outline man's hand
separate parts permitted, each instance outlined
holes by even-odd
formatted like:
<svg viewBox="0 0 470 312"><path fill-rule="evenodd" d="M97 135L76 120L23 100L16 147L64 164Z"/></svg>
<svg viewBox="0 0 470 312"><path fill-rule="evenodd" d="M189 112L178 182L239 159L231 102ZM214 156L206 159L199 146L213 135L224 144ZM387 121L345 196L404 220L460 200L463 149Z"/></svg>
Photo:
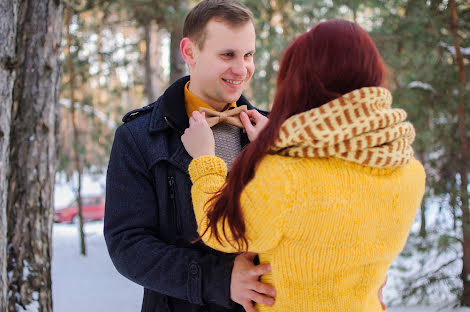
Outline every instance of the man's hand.
<svg viewBox="0 0 470 312"><path fill-rule="evenodd" d="M257 312L253 305L252 301L266 305L271 306L275 303L274 298L276 294L274 287L270 285L261 283L258 278L264 274L270 273L271 269L269 264L256 265L252 264L256 254L252 253L242 253L235 258L234 264L232 272L230 289L231 299L243 306L246 312Z"/></svg>
<svg viewBox="0 0 470 312"><path fill-rule="evenodd" d="M205 113L203 112L194 111L189 119L189 126L181 137L181 140L186 150L191 157L195 158L206 155L215 155L215 143L213 133L211 129L207 123L205 119Z"/></svg>
<svg viewBox="0 0 470 312"><path fill-rule="evenodd" d="M268 118L261 114L256 110L248 110L250 111L240 113L240 119L242 123L250 141L251 142L255 140L259 134L265 127L269 120Z"/></svg>

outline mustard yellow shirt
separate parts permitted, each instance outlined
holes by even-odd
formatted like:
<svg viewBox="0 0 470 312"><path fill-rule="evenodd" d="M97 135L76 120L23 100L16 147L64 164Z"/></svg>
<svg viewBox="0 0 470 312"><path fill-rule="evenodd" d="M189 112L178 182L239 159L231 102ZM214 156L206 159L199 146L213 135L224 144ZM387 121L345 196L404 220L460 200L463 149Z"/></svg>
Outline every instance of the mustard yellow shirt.
<svg viewBox="0 0 470 312"><path fill-rule="evenodd" d="M202 108L206 108L212 110L216 110L191 92L188 87L189 87L190 81L188 81L185 86L184 90L185 106L188 117L191 117L192 113L202 107ZM228 104L226 109L234 108L237 107L236 102L235 102Z"/></svg>
<svg viewBox="0 0 470 312"><path fill-rule="evenodd" d="M262 281L274 285L277 291L276 301L273 307L257 305L258 311L349 312L383 312L378 297L378 291L392 262L399 254L403 248L424 193L425 173L421 164L413 158L407 165L391 169L376 169L334 158L306 158L266 155L259 165L255 175L242 192L241 201L250 251L258 253L261 263L271 263L272 273L262 277ZM213 156L203 156L193 160L188 168L193 184L191 193L200 234L206 227L205 203L224 184L227 172L225 163L220 158ZM237 252L225 240L222 246L208 231L202 240L210 247L226 252Z"/></svg>

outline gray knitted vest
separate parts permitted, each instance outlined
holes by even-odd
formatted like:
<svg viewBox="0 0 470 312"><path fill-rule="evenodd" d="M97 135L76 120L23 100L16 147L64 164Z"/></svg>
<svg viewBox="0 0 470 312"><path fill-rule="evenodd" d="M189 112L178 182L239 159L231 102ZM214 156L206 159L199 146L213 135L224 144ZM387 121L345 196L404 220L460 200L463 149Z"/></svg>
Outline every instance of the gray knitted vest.
<svg viewBox="0 0 470 312"><path fill-rule="evenodd" d="M226 162L228 171L232 165L232 164L242 149L240 139L241 141L241 132L240 128L224 123L219 123L211 128L213 132L215 141L215 154Z"/></svg>

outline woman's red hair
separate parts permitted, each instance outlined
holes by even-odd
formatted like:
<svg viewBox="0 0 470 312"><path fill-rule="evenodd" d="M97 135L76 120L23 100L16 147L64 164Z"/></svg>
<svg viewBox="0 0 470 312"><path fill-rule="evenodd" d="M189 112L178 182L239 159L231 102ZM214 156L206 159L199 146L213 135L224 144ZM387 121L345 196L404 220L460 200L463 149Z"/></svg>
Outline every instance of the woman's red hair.
<svg viewBox="0 0 470 312"><path fill-rule="evenodd" d="M280 127L285 120L294 115L316 108L349 92L363 87L384 86L386 67L370 36L357 24L343 20L330 20L319 24L306 33L299 36L286 50L282 58L277 80L277 90L272 109L269 116L269 122L257 138L244 149L233 164L224 186L212 199L208 213L208 226L206 230L210 231L220 243L222 234L228 240L230 236L226 235L225 224L229 227L231 233L232 245L236 244L240 251L248 248L248 239L246 235L245 223L240 203L240 196L245 186L254 176L257 166L277 137ZM224 226L220 234L217 226L221 221Z"/></svg>

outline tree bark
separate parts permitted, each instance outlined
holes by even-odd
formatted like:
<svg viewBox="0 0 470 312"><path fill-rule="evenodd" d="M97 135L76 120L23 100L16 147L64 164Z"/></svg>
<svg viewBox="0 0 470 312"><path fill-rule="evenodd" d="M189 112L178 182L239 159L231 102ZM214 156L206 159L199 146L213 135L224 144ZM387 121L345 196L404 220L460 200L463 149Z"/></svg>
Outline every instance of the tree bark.
<svg viewBox="0 0 470 312"><path fill-rule="evenodd" d="M144 27L145 49L144 61L145 73L145 94L148 103L153 102L155 96L153 92L153 73L151 59L152 39L151 41L152 36L151 29L151 24L146 24Z"/></svg>
<svg viewBox="0 0 470 312"><path fill-rule="evenodd" d="M288 32L287 19L287 15L285 7L285 0L278 0L277 6L278 6L280 17L281 15L281 25L283 32L283 38L286 39L288 38Z"/></svg>
<svg viewBox="0 0 470 312"><path fill-rule="evenodd" d="M420 221L421 219L420 226L419 235L424 239L426 239L427 234L426 227L426 216L425 212L426 210L425 200L422 200L421 206L420 209Z"/></svg>
<svg viewBox="0 0 470 312"><path fill-rule="evenodd" d="M176 25L171 28L170 34L171 38L170 49L170 84L171 84L186 74L186 70L185 63L182 57L180 50L180 42L182 38L182 32L181 25Z"/></svg>
<svg viewBox="0 0 470 312"><path fill-rule="evenodd" d="M469 209L468 174L469 173L468 162L469 157L468 152L468 145L466 133L465 119L465 93L466 77L463 58L460 47L461 39L458 33L457 12L455 0L449 0L450 19L450 30L455 39L454 45L459 76L459 90L458 119L458 132L460 140L460 157L459 172L461 180L460 187L460 193L462 216L463 248L463 264L461 277L463 282L463 291L461 301L462 305L466 306L470 306L470 213Z"/></svg>
<svg viewBox="0 0 470 312"><path fill-rule="evenodd" d="M17 75L14 84L11 118L7 209L8 231L7 270L9 287L7 311L30 310L46 312L52 311L51 276L51 240L53 216L53 191L56 157L56 146L60 73L60 48L62 21L62 6L59 0L21 0L18 7L16 49L18 58Z"/></svg>
<svg viewBox="0 0 470 312"><path fill-rule="evenodd" d="M152 41L158 44L152 44L151 55L152 78L152 86L153 94L158 96L161 92L162 86L163 85L162 81L165 80L162 67L161 62L162 57L161 44L159 44L162 40L162 36L157 24L151 28L151 33ZM152 101L156 100L154 98Z"/></svg>
<svg viewBox="0 0 470 312"><path fill-rule="evenodd" d="M2 1L0 4L0 42L3 42L0 46L0 104L0 137L0 311L7 311L7 289L8 289L6 252L7 248L7 192L8 186L7 173L9 161L9 152L11 111L13 96L13 85L16 74L15 63L15 42L17 29L16 29L18 1Z"/></svg>
<svg viewBox="0 0 470 312"><path fill-rule="evenodd" d="M78 209L79 230L80 238L80 252L82 255L86 255L86 248L84 231L83 226L83 209L81 192L82 182L82 169L80 157L80 147L78 119L77 112L75 106L75 71L71 49L72 40L70 30L72 14L71 9L66 9L65 12L66 40L67 40L66 53L68 57L68 69L70 77L69 78L69 88L70 92L72 128L73 134L73 140L72 144L73 148L73 154L75 166L75 171L78 177L78 182L76 194L76 198Z"/></svg>

